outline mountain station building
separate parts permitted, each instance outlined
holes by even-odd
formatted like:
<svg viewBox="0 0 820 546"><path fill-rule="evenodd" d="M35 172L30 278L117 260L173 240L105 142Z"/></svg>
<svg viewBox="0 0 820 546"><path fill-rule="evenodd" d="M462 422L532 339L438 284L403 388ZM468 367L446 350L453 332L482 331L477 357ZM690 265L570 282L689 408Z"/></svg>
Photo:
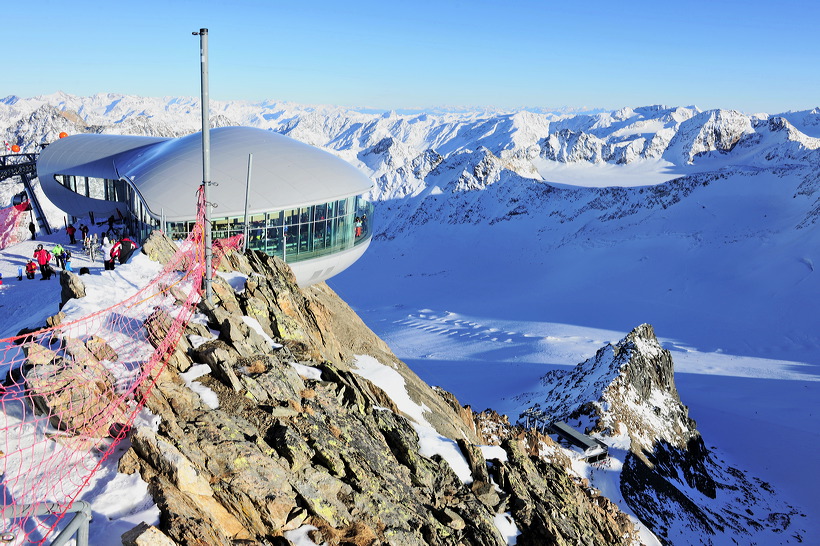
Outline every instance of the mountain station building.
<svg viewBox="0 0 820 546"><path fill-rule="evenodd" d="M300 285L305 286L322 281L346 269L366 251L372 236L372 204L361 196L372 188L372 181L347 162L329 153L274 132L250 127L223 127L210 130L210 167L212 184L209 188L213 239L244 233L247 197L248 239L245 247L280 257L291 266ZM186 238L194 223L197 210L197 192L203 181L201 132L178 138L162 138L124 135L80 134L64 137L44 147L37 160L37 173L42 189L52 203L75 218L93 218L98 225L104 223L112 216L125 222L130 235L142 240L154 229L161 229L174 239Z"/></svg>

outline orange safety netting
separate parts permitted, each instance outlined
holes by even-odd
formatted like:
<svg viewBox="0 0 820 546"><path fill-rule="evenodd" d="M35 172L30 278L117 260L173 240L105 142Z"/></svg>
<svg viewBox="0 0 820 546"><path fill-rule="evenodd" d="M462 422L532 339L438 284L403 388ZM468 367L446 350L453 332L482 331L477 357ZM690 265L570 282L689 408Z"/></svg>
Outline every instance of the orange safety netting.
<svg viewBox="0 0 820 546"><path fill-rule="evenodd" d="M0 250L20 242L26 238L27 231L23 225L26 216L25 213L29 210L27 200L22 206L14 205L0 209Z"/></svg>
<svg viewBox="0 0 820 546"><path fill-rule="evenodd" d="M44 542L65 515L68 508L95 479L95 473L127 434L136 419L147 419L143 407L159 375L176 346L201 297L202 280L205 272L204 253L204 202L200 193L199 215L194 230L180 245L174 257L151 282L123 301L77 320L0 341L0 379L8 371L7 377L0 389L0 468L3 472L0 490L3 506L0 534L16 544ZM34 515L40 503L59 503L63 511L45 516ZM216 262L222 251L242 245L241 236L214 245Z"/></svg>

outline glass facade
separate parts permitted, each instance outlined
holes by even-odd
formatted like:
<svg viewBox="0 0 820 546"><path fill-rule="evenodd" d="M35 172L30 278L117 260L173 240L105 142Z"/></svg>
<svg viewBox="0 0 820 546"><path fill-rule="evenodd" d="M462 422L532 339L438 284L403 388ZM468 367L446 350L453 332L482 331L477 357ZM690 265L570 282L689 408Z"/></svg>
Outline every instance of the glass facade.
<svg viewBox="0 0 820 546"><path fill-rule="evenodd" d="M125 181L81 176L67 175L55 175L55 179L62 185L72 191L81 195L92 198L127 203L131 195L131 189Z"/></svg>
<svg viewBox="0 0 820 546"><path fill-rule="evenodd" d="M249 216L248 237L246 248L260 251L282 258L286 263L316 258L347 249L368 240L372 234L372 220L373 204L361 197L357 196L321 204ZM212 219L212 239L225 238L244 233L244 215ZM186 238L194 222L167 222L167 234L174 240Z"/></svg>
<svg viewBox="0 0 820 546"><path fill-rule="evenodd" d="M316 205L257 214L249 216L248 237L246 248L260 251L277 256L287 262L292 262L316 258L351 248L371 238L373 204L359 196L355 196ZM70 190L88 197L123 203L128 214L123 218L126 233L137 238L140 243L155 229L159 228L159 221L151 217L136 194L124 180L114 180L68 175L54 175L57 181ZM212 239L225 238L244 233L244 215L212 219ZM174 240L185 239L193 226L194 221L166 222L167 234Z"/></svg>
<svg viewBox="0 0 820 546"><path fill-rule="evenodd" d="M86 197L121 203L123 207L117 207L118 214L114 217L123 227L119 234L134 237L140 243L155 229L159 228L159 222L153 219L136 193L125 180L117 179L109 179L70 175L57 174L53 176L56 181L68 189ZM96 218L96 223L101 226L108 218ZM77 220L73 216L72 221Z"/></svg>

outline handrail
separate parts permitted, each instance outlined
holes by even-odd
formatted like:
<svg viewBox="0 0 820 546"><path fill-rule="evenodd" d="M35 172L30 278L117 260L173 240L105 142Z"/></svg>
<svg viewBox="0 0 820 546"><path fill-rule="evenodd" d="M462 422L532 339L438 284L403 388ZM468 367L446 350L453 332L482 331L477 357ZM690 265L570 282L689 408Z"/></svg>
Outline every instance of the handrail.
<svg viewBox="0 0 820 546"><path fill-rule="evenodd" d="M12 519L22 517L53 515L68 513L75 514L63 530L51 541L51 546L63 546L76 535L76 546L88 546L90 523L92 516L90 505L84 501L75 501L72 505L67 506L52 502L23 505L13 505L0 509L0 519ZM0 533L0 543L14 541L18 537L12 532Z"/></svg>
<svg viewBox="0 0 820 546"><path fill-rule="evenodd" d="M5 166L14 164L25 163L36 163L36 160L39 154L37 153L20 153L18 154L9 154L0 156L0 166ZM17 158L22 158L22 161L10 161Z"/></svg>

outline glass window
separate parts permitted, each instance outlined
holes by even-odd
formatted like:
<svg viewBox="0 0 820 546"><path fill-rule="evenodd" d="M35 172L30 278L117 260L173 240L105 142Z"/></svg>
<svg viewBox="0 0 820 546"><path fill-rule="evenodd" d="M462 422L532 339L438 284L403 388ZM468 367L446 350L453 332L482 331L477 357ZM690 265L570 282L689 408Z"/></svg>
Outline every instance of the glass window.
<svg viewBox="0 0 820 546"><path fill-rule="evenodd" d="M299 243L298 247L300 253L309 252L313 251L312 236L312 223L308 222L300 225L299 236Z"/></svg>
<svg viewBox="0 0 820 546"><path fill-rule="evenodd" d="M327 204L323 204L314 206L314 213L313 217L315 222L317 222L325 220L327 216Z"/></svg>
<svg viewBox="0 0 820 546"><path fill-rule="evenodd" d="M267 214L268 220L268 225L273 226L281 226L283 222L283 214L282 210L277 212L271 212Z"/></svg>
<svg viewBox="0 0 820 546"><path fill-rule="evenodd" d="M318 257L343 250L370 240L373 204L361 198L349 198L317 205L254 215L249 217L247 248L265 252L291 262ZM212 221L212 234L215 239L244 233L244 216L217 219ZM175 239L184 238L193 226L193 222L168 223L169 235Z"/></svg>
<svg viewBox="0 0 820 546"><path fill-rule="evenodd" d="M88 186L88 196L93 198L100 199L105 199L105 179L99 178L89 177L87 182Z"/></svg>

